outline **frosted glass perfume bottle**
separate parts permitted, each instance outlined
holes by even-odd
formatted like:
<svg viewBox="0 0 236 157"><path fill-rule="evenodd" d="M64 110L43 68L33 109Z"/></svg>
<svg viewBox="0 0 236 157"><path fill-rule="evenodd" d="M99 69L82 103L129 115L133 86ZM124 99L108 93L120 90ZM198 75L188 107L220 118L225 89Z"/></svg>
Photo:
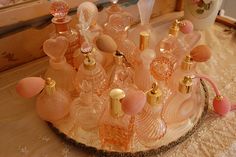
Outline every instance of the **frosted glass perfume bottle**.
<svg viewBox="0 0 236 157"><path fill-rule="evenodd" d="M149 23L153 8L155 1L156 0L139 0L137 4L138 6L139 12L141 23L134 28L130 33L129 31L129 39L133 40L131 41L139 41L135 40L139 38L139 33L143 31L145 31L151 34L150 41L150 47L153 48L154 48L155 44L155 41L153 37L151 32L152 32L150 25L150 23ZM137 45L138 45L138 43L134 43Z"/></svg>
<svg viewBox="0 0 236 157"><path fill-rule="evenodd" d="M54 39L49 39L44 42L43 47L44 52L49 56L49 66L46 72L45 73L45 77L49 77L56 81L57 83L57 87L64 89L70 92L73 92L75 88L74 87L74 79L76 72L72 66L66 62L64 55L66 52L69 44L68 39L62 36L60 36Z"/></svg>
<svg viewBox="0 0 236 157"><path fill-rule="evenodd" d="M115 63L110 69L108 72L108 76L110 76L110 88L122 88L122 89L130 87L134 85L134 73L133 69L125 64L127 63L125 59L123 53L122 55L119 51L115 51L117 52L114 55L114 59Z"/></svg>
<svg viewBox="0 0 236 157"><path fill-rule="evenodd" d="M148 90L151 88L152 80L152 78L150 72L150 64L152 61L156 56L156 55L155 51L149 48L149 41L150 35L148 32L142 31L144 32L140 32L140 46L139 46L141 53L140 51L140 56L136 58L137 63L138 61L139 57L141 61L140 63L135 65L134 67L135 71L135 83L139 89L140 89L146 92Z"/></svg>
<svg viewBox="0 0 236 157"><path fill-rule="evenodd" d="M186 55L184 59L183 59L181 64L179 68L177 69L176 70L173 74L170 80L169 81L169 87L174 90L177 90L179 85L179 80L180 80L185 77L183 76L190 75L194 75L196 73L195 68L196 68L196 64L193 60L190 55Z"/></svg>
<svg viewBox="0 0 236 157"><path fill-rule="evenodd" d="M193 91L196 86L194 88L193 84L194 86L193 78L192 80L191 76L184 76L184 77L179 83L179 87L169 98L169 99L163 109L163 117L165 122L169 125L176 123L178 123L186 120L190 118L196 111L197 96L196 95Z"/></svg>
<svg viewBox="0 0 236 157"><path fill-rule="evenodd" d="M110 7L109 7L105 10L107 14L107 22L109 18L109 17L113 15L114 14L121 14L119 15L125 14L123 15L128 14L119 6L118 1L120 0L108 0L112 3Z"/></svg>
<svg viewBox="0 0 236 157"><path fill-rule="evenodd" d="M105 71L100 64L95 61L96 60L88 55L87 55L82 65L81 64L76 75L75 82L76 89L79 93L81 90L83 81L85 80L89 82L87 83L91 83L93 91L98 95L100 96L104 90L108 88L108 79L107 75Z"/></svg>
<svg viewBox="0 0 236 157"><path fill-rule="evenodd" d="M50 8L50 13L54 16L52 20L52 22L55 26L55 32L51 33L50 36L51 38L55 38L59 36L63 36L67 38L69 42L69 46L67 51L65 54L66 60L69 64L73 65L73 52L77 49L79 48L79 37L77 31L71 28L70 29L69 23L71 22L72 18L68 16L67 15L69 10L69 6L68 5L65 1L61 0L56 0L52 2Z"/></svg>
<svg viewBox="0 0 236 157"><path fill-rule="evenodd" d="M47 78L45 84L44 90L41 93L37 98L36 103L36 110L38 114L42 119L53 123L54 122L63 118L67 115L69 114L70 109L72 100L69 93L57 87L56 89L56 82L50 78Z"/></svg>
<svg viewBox="0 0 236 157"><path fill-rule="evenodd" d="M103 113L104 113L105 107L103 100L93 91L92 84L85 80L83 80L81 86L82 86L79 97L75 99L72 103L73 105L77 106L76 109L77 110L71 111L76 115L72 115L78 120L78 125L83 129L86 131L93 131L97 129L100 123L100 119Z"/></svg>
<svg viewBox="0 0 236 157"><path fill-rule="evenodd" d="M161 99L162 93L157 84L158 83L154 83L151 90L147 92L147 101L142 111L136 115L135 120L135 127L136 135L138 139L141 144L147 147L152 147L156 145L159 139L165 135L167 127L162 117L162 104L163 106Z"/></svg>
<svg viewBox="0 0 236 157"><path fill-rule="evenodd" d="M127 151L130 150L132 138L133 138L134 128L134 117L126 114L122 111L122 108L120 100L125 97L125 94L123 90L119 89L112 89L109 94L110 97L110 101L106 102L109 104L106 109L103 115L101 120L101 124L99 130L99 135L101 143L102 149L109 150L123 151Z"/></svg>

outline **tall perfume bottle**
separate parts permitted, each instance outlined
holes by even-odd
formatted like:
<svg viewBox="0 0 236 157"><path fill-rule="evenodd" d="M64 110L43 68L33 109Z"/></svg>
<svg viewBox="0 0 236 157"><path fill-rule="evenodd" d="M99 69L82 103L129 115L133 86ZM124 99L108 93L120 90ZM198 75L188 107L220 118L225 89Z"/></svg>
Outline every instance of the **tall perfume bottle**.
<svg viewBox="0 0 236 157"><path fill-rule="evenodd" d="M115 63L110 69L108 72L108 76L110 76L110 88L120 88L125 89L129 87L133 87L134 85L134 72L132 68L127 65L127 61L125 59L123 53L122 55L119 51L116 51L115 55L114 53L114 59Z"/></svg>
<svg viewBox="0 0 236 157"><path fill-rule="evenodd" d="M47 78L46 80L44 89L41 93L37 98L36 103L36 110L39 116L44 120L51 122L55 122L63 118L67 115L69 114L70 109L72 100L68 92L59 88L56 88L56 82L50 78Z"/></svg>
<svg viewBox="0 0 236 157"><path fill-rule="evenodd" d="M161 99L162 93L157 84L158 83L154 83L151 90L147 92L147 101L142 111L136 115L135 122L135 128L136 134L138 139L141 144L147 147L152 147L156 145L159 139L165 135L167 127L163 119L161 114L162 112L162 105Z"/></svg>
<svg viewBox="0 0 236 157"><path fill-rule="evenodd" d="M88 81L88 83L91 83L93 91L100 96L104 90L108 88L108 79L105 71L101 65L95 61L96 60L88 55L87 55L82 65L81 64L76 75L75 81L75 85L78 92L80 92L82 89L82 85L84 81Z"/></svg>
<svg viewBox="0 0 236 157"><path fill-rule="evenodd" d="M133 41L137 41L136 45L138 45L138 41L135 39L138 39L139 35L140 32L145 31L151 34L150 41L150 47L153 48L154 48L155 44L155 41L152 35L151 30L150 23L149 23L153 8L155 1L156 0L139 0L137 4L138 6L140 17L141 23L132 30L129 34L129 38Z"/></svg>
<svg viewBox="0 0 236 157"><path fill-rule="evenodd" d="M192 91L197 87L192 85L194 85L193 79L190 77L192 76L184 76L184 77L179 83L179 87L169 98L169 99L163 109L163 117L165 122L169 125L187 120L196 112L197 106L197 102L198 102L196 94Z"/></svg>
<svg viewBox="0 0 236 157"><path fill-rule="evenodd" d="M195 69L196 67L196 63L195 63L190 55L186 55L184 59L182 61L181 65L176 70L173 74L171 78L168 83L171 89L175 90L178 89L179 84L179 80L181 80L184 76L188 75L192 75L196 73Z"/></svg>
<svg viewBox="0 0 236 157"><path fill-rule="evenodd" d="M151 87L152 81L152 77L150 73L150 65L152 61L156 56L156 55L155 51L149 48L149 41L150 35L148 32L145 31L141 32L140 33L140 44L139 48L141 52L140 51L140 56L136 58L137 63L139 58L142 61L138 64L134 65L135 73L135 83L140 90L146 91L150 89Z"/></svg>
<svg viewBox="0 0 236 157"><path fill-rule="evenodd" d="M101 143L102 148L106 150L126 151L130 150L132 138L133 138L134 128L134 117L126 114L122 111L122 108L120 100L125 97L125 94L123 90L119 89L112 89L110 92L109 97L110 95L110 101L108 101L109 104L106 109L103 115L101 120L101 124L99 130L99 135Z"/></svg>
<svg viewBox="0 0 236 157"><path fill-rule="evenodd" d="M67 15L69 10L69 6L68 5L65 1L61 0L56 0L52 2L50 8L50 13L54 16L52 20L52 22L55 26L55 32L51 33L50 37L53 38L55 38L59 36L63 36L67 38L69 42L69 46L67 51L65 55L66 59L66 60L69 64L73 65L73 53L79 46L79 40L77 31L71 28L70 29L69 23L71 22L72 18L68 16Z"/></svg>
<svg viewBox="0 0 236 157"><path fill-rule="evenodd" d="M72 103L75 107L74 106L75 110L71 112L73 112L74 113L73 118L74 116L77 120L79 126L86 131L93 131L97 129L100 123L100 119L103 113L104 113L105 107L103 100L95 93L94 94L93 88L91 83L85 80L83 81L82 82L81 89L79 97L75 99Z"/></svg>
<svg viewBox="0 0 236 157"><path fill-rule="evenodd" d="M75 88L74 87L74 79L76 72L72 66L66 62L64 55L66 52L69 44L68 39L62 36L60 36L54 39L49 39L44 42L43 47L44 52L49 56L49 66L45 74L45 77L49 77L56 81L58 87L66 90L70 92L73 92Z"/></svg>

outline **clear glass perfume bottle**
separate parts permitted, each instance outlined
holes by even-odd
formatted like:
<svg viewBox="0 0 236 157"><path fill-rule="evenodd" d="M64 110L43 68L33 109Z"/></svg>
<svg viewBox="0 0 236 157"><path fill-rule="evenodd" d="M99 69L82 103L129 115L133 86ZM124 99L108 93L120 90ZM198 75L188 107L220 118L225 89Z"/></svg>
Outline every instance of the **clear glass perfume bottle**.
<svg viewBox="0 0 236 157"><path fill-rule="evenodd" d="M43 47L44 52L49 56L49 66L46 72L45 73L45 77L49 77L56 81L59 88L64 89L70 92L73 92L75 88L74 87L74 80L76 72L72 66L66 62L64 55L66 52L69 44L68 39L62 36L60 36L54 39L49 39L44 42Z"/></svg>
<svg viewBox="0 0 236 157"><path fill-rule="evenodd" d="M55 38L59 36L63 36L67 38L69 42L69 46L67 51L65 55L66 59L66 60L69 64L73 65L73 52L77 49L79 48L79 37L77 31L71 28L70 29L69 23L71 22L72 18L68 16L67 15L69 10L69 6L68 5L65 1L61 0L56 0L52 2L50 8L50 13L54 16L52 20L52 22L55 26L55 32L51 33L50 36L51 38Z"/></svg>
<svg viewBox="0 0 236 157"><path fill-rule="evenodd" d="M134 128L134 117L126 114L122 111L122 108L120 100L125 97L125 94L123 90L119 89L112 89L109 94L110 98L109 104L106 109L103 115L101 120L101 124L99 130L99 135L101 143L102 148L106 150L126 151L130 150L132 138L133 138Z"/></svg>
<svg viewBox="0 0 236 157"><path fill-rule="evenodd" d="M139 46L141 53L140 51L140 56L136 58L136 62L138 62L139 57L141 61L139 64L134 65L135 73L135 83L140 90L146 91L150 89L151 87L152 81L152 77L150 73L150 64L152 61L156 56L156 55L155 51L149 48L149 41L150 35L148 32L142 31L144 32L140 32L140 46Z"/></svg>
<svg viewBox="0 0 236 157"><path fill-rule="evenodd" d="M98 129L98 127L100 123L100 119L103 113L104 113L105 107L103 100L95 93L94 94L93 88L91 82L89 82L85 80L83 80L81 84L81 89L79 97L75 99L72 103L73 105L77 106L73 112L76 115L72 115L79 121L77 121L79 126L86 131L92 131Z"/></svg>
<svg viewBox="0 0 236 157"><path fill-rule="evenodd" d="M110 69L108 72L108 76L110 76L110 88L121 88L123 89L134 86L134 72L132 68L128 66L127 67L127 62L124 57L125 56L118 51L116 51L116 53L114 55L114 59L115 63Z"/></svg>
<svg viewBox="0 0 236 157"><path fill-rule="evenodd" d="M186 55L184 59L183 59L181 64L179 68L176 69L169 81L169 83L168 83L170 88L174 90L177 90L179 85L179 80L181 80L184 76L189 75L194 75L196 73L195 68L196 68L196 64L192 59L190 55Z"/></svg>
<svg viewBox="0 0 236 157"><path fill-rule="evenodd" d="M156 145L159 139L165 135L167 127L162 117L162 108L163 102L161 102L161 99L162 93L157 84L158 83L154 83L151 90L147 92L147 101L142 111L136 115L135 120L135 127L136 135L138 139L141 144L147 147L152 147Z"/></svg>
<svg viewBox="0 0 236 157"><path fill-rule="evenodd" d="M108 79L107 75L105 71L100 64L95 61L96 60L88 55L87 55L82 65L81 64L76 75L75 84L77 91L80 92L82 87L81 84L84 80L86 80L90 83L92 84L92 88L94 92L100 96L104 90L108 88Z"/></svg>
<svg viewBox="0 0 236 157"><path fill-rule="evenodd" d="M69 114L72 100L69 93L57 87L56 89L56 82L50 78L47 78L45 84L44 90L41 93L37 98L36 103L36 110L38 114L42 119L53 123L54 122L63 118L67 115Z"/></svg>
<svg viewBox="0 0 236 157"><path fill-rule="evenodd" d="M171 95L167 101L167 102L163 109L163 116L164 120L167 124L168 125L181 122L186 120L192 116L196 111L197 96L196 95L193 91L197 87L192 85L194 85L194 82L191 76L184 76L184 77L179 83L179 88Z"/></svg>

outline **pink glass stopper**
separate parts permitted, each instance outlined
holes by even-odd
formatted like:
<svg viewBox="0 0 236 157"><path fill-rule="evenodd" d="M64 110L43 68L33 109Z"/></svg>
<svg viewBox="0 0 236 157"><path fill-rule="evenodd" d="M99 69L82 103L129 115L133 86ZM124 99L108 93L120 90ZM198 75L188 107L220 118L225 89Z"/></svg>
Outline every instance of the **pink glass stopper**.
<svg viewBox="0 0 236 157"><path fill-rule="evenodd" d="M134 115L140 112L143 108L146 102L146 97L143 91L139 90L139 91L132 90L128 90L128 91L125 98L123 99L122 100L122 108L125 113L130 115Z"/></svg>
<svg viewBox="0 0 236 157"><path fill-rule="evenodd" d="M68 13L69 9L69 6L65 1L61 0L56 0L52 2L50 8L50 13L57 19L61 19L65 18Z"/></svg>
<svg viewBox="0 0 236 157"><path fill-rule="evenodd" d="M183 20L182 22L181 20L180 27L180 31L185 34L191 33L193 30L193 25L191 21L187 20Z"/></svg>
<svg viewBox="0 0 236 157"><path fill-rule="evenodd" d="M213 106L216 113L222 116L225 116L231 109L231 105L229 101L226 97L220 96L216 96L213 101Z"/></svg>
<svg viewBox="0 0 236 157"><path fill-rule="evenodd" d="M42 88L43 90L45 84L45 80L39 77L28 77L26 78L25 78L19 81L16 86L16 90L19 95L25 98L30 98L36 95L42 91Z"/></svg>

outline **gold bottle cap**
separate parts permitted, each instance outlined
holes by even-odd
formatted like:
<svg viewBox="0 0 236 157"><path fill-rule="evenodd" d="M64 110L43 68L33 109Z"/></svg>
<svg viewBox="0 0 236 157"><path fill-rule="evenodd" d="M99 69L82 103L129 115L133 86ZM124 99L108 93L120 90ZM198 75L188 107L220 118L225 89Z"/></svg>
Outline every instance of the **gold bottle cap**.
<svg viewBox="0 0 236 157"><path fill-rule="evenodd" d="M45 83L45 87L44 88L46 92L48 95L52 95L53 94L55 90L56 82L50 78L46 78Z"/></svg>
<svg viewBox="0 0 236 157"><path fill-rule="evenodd" d="M147 31L143 31L141 32L140 33L140 43L139 47L141 51L142 51L147 48L149 47L149 43L150 35Z"/></svg>
<svg viewBox="0 0 236 157"><path fill-rule="evenodd" d="M184 59L181 64L181 69L187 71L191 70L193 66L194 63L192 57L189 55L187 55Z"/></svg>
<svg viewBox="0 0 236 157"><path fill-rule="evenodd" d="M191 76L184 76L184 79L180 81L179 86L179 92L184 93L182 94L187 94L191 92L192 91L192 87L193 83L192 78Z"/></svg>
<svg viewBox="0 0 236 157"><path fill-rule="evenodd" d="M147 101L151 106L155 106L159 104L158 103L160 102L162 96L162 92L159 88L158 84L157 83L153 83L152 85L152 89L147 93Z"/></svg>
<svg viewBox="0 0 236 157"><path fill-rule="evenodd" d="M118 51L116 51L113 55L115 62L115 63L119 65L123 63L124 62L124 58L123 54Z"/></svg>
<svg viewBox="0 0 236 157"><path fill-rule="evenodd" d="M83 64L85 69L89 70L93 70L96 66L96 62L94 58L93 58L88 55L87 55L85 59L84 60Z"/></svg>
<svg viewBox="0 0 236 157"><path fill-rule="evenodd" d="M178 36L179 28L180 21L179 20L175 20L175 21L172 25L169 30L169 34L170 34L176 37Z"/></svg>
<svg viewBox="0 0 236 157"><path fill-rule="evenodd" d="M111 90L109 95L110 97L110 107L111 115L116 118L118 118L124 115L124 113L122 109L122 106L120 100L125 97L125 92L123 90L116 88L118 89L113 89Z"/></svg>

